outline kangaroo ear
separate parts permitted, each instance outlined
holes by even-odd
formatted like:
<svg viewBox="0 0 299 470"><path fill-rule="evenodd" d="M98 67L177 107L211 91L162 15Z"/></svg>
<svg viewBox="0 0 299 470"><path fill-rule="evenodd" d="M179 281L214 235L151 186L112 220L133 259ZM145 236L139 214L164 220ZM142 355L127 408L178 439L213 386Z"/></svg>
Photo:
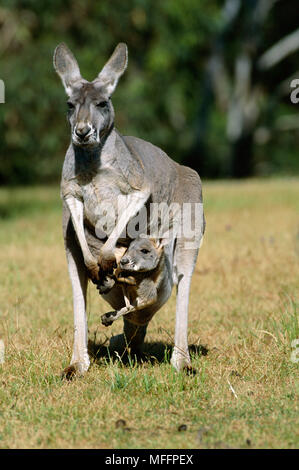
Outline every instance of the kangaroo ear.
<svg viewBox="0 0 299 470"><path fill-rule="evenodd" d="M165 245L169 243L169 241L168 239L164 239L160 238L162 239L151 239L153 243L159 254L159 255L161 254L163 250Z"/></svg>
<svg viewBox="0 0 299 470"><path fill-rule="evenodd" d="M63 42L56 47L54 52L53 63L55 69L58 74L62 80L64 86L67 94L70 95L75 82L82 79L79 67L77 62L74 56L67 46Z"/></svg>
<svg viewBox="0 0 299 470"><path fill-rule="evenodd" d="M119 79L124 72L127 66L128 58L128 51L126 43L119 43L116 47L112 55L99 74L95 81L100 82L101 86L105 87L108 95L111 96L115 89L117 85Z"/></svg>

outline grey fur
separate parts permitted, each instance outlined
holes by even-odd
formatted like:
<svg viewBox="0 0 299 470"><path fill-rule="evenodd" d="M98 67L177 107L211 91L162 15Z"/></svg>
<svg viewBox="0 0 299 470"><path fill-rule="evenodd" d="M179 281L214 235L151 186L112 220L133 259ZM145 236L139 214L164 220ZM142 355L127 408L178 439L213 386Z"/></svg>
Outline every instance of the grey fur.
<svg viewBox="0 0 299 470"><path fill-rule="evenodd" d="M139 236L131 242L128 248L122 257L121 257L119 265L121 270L127 272L138 272L136 273L150 272L156 269L159 263L162 253L163 247L160 248L159 243L153 240Z"/></svg>
<svg viewBox="0 0 299 470"><path fill-rule="evenodd" d="M54 56L54 66L63 81L72 108L69 113L72 140L67 151L63 167L61 185L61 194L63 201L63 221L65 245L71 282L73 290L74 314L74 348L70 367L80 374L85 373L89 366L87 346L86 293L88 276L96 283L104 273L111 271L115 261L115 251L118 240L129 221L143 206L153 202L180 203L202 203L201 181L197 173L189 168L175 163L160 149L150 143L134 137L123 137L113 128L114 112L110 97L127 64L127 48L123 44L117 47L113 55L96 79L91 83L81 78L77 62L72 54L64 44L57 47ZM177 299L175 341L171 362L177 370L190 364L187 336L188 302L191 279L201 239L197 238L192 249L186 248L184 237L176 238L175 233L167 246L165 244L165 277L159 302L155 304L155 309L161 307L169 297L174 283L177 284ZM112 203L115 210L117 223L104 242L95 239L95 228L99 218L97 211L99 203L104 201ZM124 330L129 336L126 340L134 342L136 347L141 347L147 325L143 324L141 334L136 334L136 321L126 316ZM121 286L115 285L104 297L116 311L126 306ZM123 196L123 206L118 214L118 196ZM202 215L201 226L203 235L204 229L204 216ZM148 316L152 317L152 309L148 307ZM136 342L136 338L140 338L140 342ZM92 245L90 238L94 240Z"/></svg>
<svg viewBox="0 0 299 470"><path fill-rule="evenodd" d="M164 248L157 241L138 237L131 242L127 250L120 260L117 272L117 281L122 283L123 292L126 306L117 311L109 312L101 316L102 325L109 326L120 317L126 315L131 314L127 319L133 321L140 326L148 323L151 318L161 305L160 297L164 298L164 285L168 278L168 272L165 268Z"/></svg>

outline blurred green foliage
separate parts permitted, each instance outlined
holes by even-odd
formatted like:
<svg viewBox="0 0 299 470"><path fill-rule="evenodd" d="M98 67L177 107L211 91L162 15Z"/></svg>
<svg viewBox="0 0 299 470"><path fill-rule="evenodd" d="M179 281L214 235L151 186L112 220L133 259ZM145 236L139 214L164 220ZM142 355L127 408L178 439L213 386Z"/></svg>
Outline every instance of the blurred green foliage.
<svg viewBox="0 0 299 470"><path fill-rule="evenodd" d="M222 41L228 75L233 76L234 62L243 40L242 22L246 21L246 11L239 17L238 26L223 39L224 20L222 0L164 0L160 3L149 0L114 1L74 0L45 0L41 2L33 0L2 0L0 10L0 78L4 80L6 89L5 104L0 104L0 159L0 184L49 182L58 180L64 155L70 138L66 117L66 99L62 85L52 66L52 57L56 45L63 41L72 49L79 63L82 75L89 80L94 79L119 41L127 42L129 50L129 65L116 90L113 101L116 112L116 125L122 134L141 137L163 148L173 159L194 166L202 176L223 177L232 175L232 146L227 136L227 109L221 108L209 83L207 65L216 46ZM259 174L299 172L297 153L299 134L297 129L272 132L274 119L287 108L287 113L295 113L295 106L290 103L289 96L272 98L272 89L296 70L295 63L298 57L295 53L292 59L278 65L281 71L274 85L266 74L262 81L261 116L256 125L261 127L259 134L262 138L264 125L266 138L253 146L254 165L253 173ZM275 19L280 14L278 8L269 19L263 33L263 45L257 45L258 52L278 40ZM282 34L290 32L296 26L290 11L280 28Z"/></svg>

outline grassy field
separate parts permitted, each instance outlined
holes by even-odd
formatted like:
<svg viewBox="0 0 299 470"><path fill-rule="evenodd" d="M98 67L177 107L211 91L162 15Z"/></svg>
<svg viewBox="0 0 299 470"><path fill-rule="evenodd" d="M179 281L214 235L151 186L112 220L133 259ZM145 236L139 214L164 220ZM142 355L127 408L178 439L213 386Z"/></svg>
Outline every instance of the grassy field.
<svg viewBox="0 0 299 470"><path fill-rule="evenodd" d="M61 231L61 211L58 188L0 189L1 244L0 259L0 335L5 345L5 362L0 367L0 448L299 448L299 364L291 361L291 341L299 337L298 313L299 257L299 179L281 179L265 181L203 183L207 230L193 279L189 320L189 342L197 374L193 376L175 373L168 361L174 332L175 294L149 325L144 362L137 364L109 356L107 347L110 337L121 332L121 320L108 329L101 325L99 319L108 307L91 285L88 295L89 333L92 349L100 349L86 377L69 382L61 380L60 373L69 363L72 346L72 305Z"/></svg>

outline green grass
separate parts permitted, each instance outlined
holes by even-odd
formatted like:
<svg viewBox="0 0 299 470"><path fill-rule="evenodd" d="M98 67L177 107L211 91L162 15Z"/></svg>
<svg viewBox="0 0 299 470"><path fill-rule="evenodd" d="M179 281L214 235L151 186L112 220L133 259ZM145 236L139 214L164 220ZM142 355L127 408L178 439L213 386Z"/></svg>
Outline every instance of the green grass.
<svg viewBox="0 0 299 470"><path fill-rule="evenodd" d="M61 230L61 207L58 188L21 188L0 190L1 243L0 262L0 336L5 342L5 362L0 367L0 448L293 448L299 448L298 364L291 361L291 342L299 336L298 314L299 250L299 181L295 179L276 179L239 182L204 182L204 196L207 224L207 230L193 278L189 322L189 342L196 375L176 374L169 362L174 330L175 308L175 294L153 319L148 329L144 362L137 364L107 350L110 337L121 333L122 322L118 321L107 329L100 324L100 315L109 308L91 285L88 296L89 336L94 353L91 368L85 377L68 382L60 380L60 373L69 363L72 347L72 304ZM124 428L115 425L120 418L126 421ZM188 427L184 432L177 430L182 423Z"/></svg>

